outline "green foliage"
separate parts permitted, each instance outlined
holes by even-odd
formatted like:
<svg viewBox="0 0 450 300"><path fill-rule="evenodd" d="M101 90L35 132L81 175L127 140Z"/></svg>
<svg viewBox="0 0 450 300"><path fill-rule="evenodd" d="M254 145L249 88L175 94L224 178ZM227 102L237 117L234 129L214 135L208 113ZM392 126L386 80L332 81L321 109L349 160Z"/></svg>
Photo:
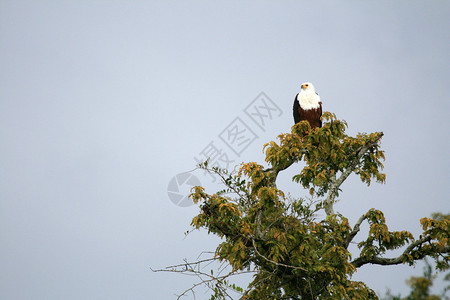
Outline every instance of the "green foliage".
<svg viewBox="0 0 450 300"><path fill-rule="evenodd" d="M447 251L448 255L449 242L450 236L450 215L445 215L441 213L436 213L430 218L422 218L420 221L424 231L424 236L430 237L428 238L431 240L420 249L411 253L411 256L422 256L426 255L435 258L437 263L436 268L442 271L449 269L449 256L447 255L441 255L441 253Z"/></svg>
<svg viewBox="0 0 450 300"><path fill-rule="evenodd" d="M345 216L334 214L332 205L342 183L352 172L360 176L361 181L369 185L374 178L378 182L384 182L386 177L381 171L383 167L384 153L380 148L381 133L362 134L352 137L345 134L346 122L337 120L334 114L325 112L323 116L323 127L312 130L307 122L300 122L292 127L292 133L279 135L279 143L271 142L265 145L266 159L271 168L266 168L254 162L243 164L237 173L230 174L227 170L209 168L207 161L199 166L221 177L226 189L213 194L206 193L203 187L195 187L191 195L194 202L200 204L201 212L191 221L195 229L206 228L208 232L221 237L222 241L215 250L215 258L230 265L233 271L244 270L254 270L253 280L245 290L226 281L217 280L212 299L224 299L223 286L242 293L241 299L377 299L376 294L362 282L351 281L351 277L358 267L368 263L385 265L403 263L411 263L426 256L435 257L440 270L448 269L448 254L443 255L448 248L449 221L448 216L421 219L424 230L423 238L417 240L407 231L389 232L382 212L374 209L368 210L352 228ZM277 174L302 159L307 165L293 179L309 191L315 202L302 199L290 199L276 187ZM370 230L367 238L358 244L361 250L360 256L353 260L347 248L359 231L360 223L366 220L370 224ZM407 250L399 258L389 259L381 257L388 251L409 244ZM324 208L328 216L323 220L318 220L315 213Z"/></svg>
<svg viewBox="0 0 450 300"><path fill-rule="evenodd" d="M383 133L359 134L355 137L351 137L345 134L346 122L337 120L335 115L325 111L322 117L325 121L322 128L311 130L308 121L303 121L293 126L292 133L279 135L280 143L270 142L265 145L266 153L266 161L272 165L274 169L282 169L293 162L304 160L306 165L300 174L293 177L294 181L302 184L304 188L310 189L311 195L323 196L330 189L331 181L338 173L350 169L360 176L361 180L369 185L374 177L376 181L383 183L386 177L384 173L379 172L383 167L381 160L385 159L384 152L380 150L378 141Z"/></svg>
<svg viewBox="0 0 450 300"><path fill-rule="evenodd" d="M371 259L385 253L388 250L393 250L405 245L409 241L414 239L411 233L406 231L396 232L389 232L388 227L385 223L385 219L382 212L374 209L371 209L365 216L370 226L369 234L367 239L359 243L358 246L361 250L360 256Z"/></svg>

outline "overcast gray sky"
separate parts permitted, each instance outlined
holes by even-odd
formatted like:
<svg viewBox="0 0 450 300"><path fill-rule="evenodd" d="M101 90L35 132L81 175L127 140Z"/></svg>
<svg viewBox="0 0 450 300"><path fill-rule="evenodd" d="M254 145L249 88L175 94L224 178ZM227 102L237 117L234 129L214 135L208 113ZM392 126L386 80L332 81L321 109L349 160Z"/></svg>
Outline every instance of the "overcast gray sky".
<svg viewBox="0 0 450 300"><path fill-rule="evenodd" d="M171 202L167 193L168 183L176 175L193 169L203 150L212 142L237 163L244 161L263 162L262 145L292 127L292 102L301 82L313 82L324 103L324 108L350 123L348 133L384 131L382 146L386 151L387 184L365 187L354 175L345 183L337 210L354 221L373 206L384 211L391 230L408 230L417 235L420 231L419 219L437 211L449 212L448 191L449 171L450 2L444 1L195 1L4 1L0 2L0 240L0 299L169 299L190 286L191 280L174 274L154 274L149 269L182 262L183 258L195 259L202 250L214 250L217 240L202 231L183 237L198 210L197 206L181 207ZM354 277L381 293L389 286L394 292L405 291L404 279L422 273L419 265L415 268L405 266L387 267L364 266ZM219 136L235 118L240 118L258 137L238 155L229 150ZM251 121L243 110L263 91L281 111L261 128ZM280 176L278 185L297 197L304 192L289 180L302 167L298 164ZM195 172L201 183L210 184L210 178Z"/></svg>

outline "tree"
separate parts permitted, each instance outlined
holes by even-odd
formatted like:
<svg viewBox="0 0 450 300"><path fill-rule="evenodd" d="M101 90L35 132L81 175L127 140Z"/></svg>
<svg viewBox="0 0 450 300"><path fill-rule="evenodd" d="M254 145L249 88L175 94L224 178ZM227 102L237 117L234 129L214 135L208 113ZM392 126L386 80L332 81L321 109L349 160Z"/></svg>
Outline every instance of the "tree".
<svg viewBox="0 0 450 300"><path fill-rule="evenodd" d="M279 142L269 142L264 146L269 169L253 162L243 164L236 173L215 167L209 167L206 161L199 167L220 176L226 188L213 194L208 194L202 186L194 187L191 197L200 207L200 213L192 219L192 226L196 229L206 228L209 233L222 237L222 241L210 258L169 267L165 270L199 276L200 282L187 290L180 297L201 284L207 285L213 292L211 299L231 299L230 291L238 292L241 299L377 299L376 294L362 282L352 281L350 276L360 267L367 264L389 265L404 264L413 265L415 261L428 257L434 258L438 270L446 270L449 266L449 237L450 227L449 216L438 218L424 218L420 220L424 231L417 239L408 231L389 231L383 213L375 208L364 213L352 227L345 216L335 213L333 207L343 182L353 173L359 176L362 182L368 185L374 180L383 184L387 175L382 173L384 153L379 147L383 132L359 133L355 138L344 133L347 126L345 121L338 120L334 114L326 112L322 116L324 123L322 128L311 129L308 122L304 121L292 126L292 133L278 135ZM294 176L293 180L309 191L309 199L292 199L276 187L277 175L299 161L304 161L306 165L300 173ZM370 224L368 236L358 241L360 251L354 259L348 248L355 239L363 222ZM253 274L252 280L245 289L230 283L231 276L249 272ZM230 268L219 267L219 273L205 272L202 266L213 261L219 262ZM387 257L386 252L405 246L401 256ZM326 219L318 219L317 212L325 210Z"/></svg>

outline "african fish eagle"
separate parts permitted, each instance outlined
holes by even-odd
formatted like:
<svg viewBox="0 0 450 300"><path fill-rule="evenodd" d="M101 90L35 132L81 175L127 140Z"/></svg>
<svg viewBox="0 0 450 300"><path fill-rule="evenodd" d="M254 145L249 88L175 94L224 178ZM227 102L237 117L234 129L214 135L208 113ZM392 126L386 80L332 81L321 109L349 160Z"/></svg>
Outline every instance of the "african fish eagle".
<svg viewBox="0 0 450 300"><path fill-rule="evenodd" d="M319 96L316 92L314 86L308 82L301 84L301 91L296 96L294 102L293 109L293 113L295 124L300 122L304 120L308 121L312 129L322 126L322 122L320 118L322 114L322 103Z"/></svg>

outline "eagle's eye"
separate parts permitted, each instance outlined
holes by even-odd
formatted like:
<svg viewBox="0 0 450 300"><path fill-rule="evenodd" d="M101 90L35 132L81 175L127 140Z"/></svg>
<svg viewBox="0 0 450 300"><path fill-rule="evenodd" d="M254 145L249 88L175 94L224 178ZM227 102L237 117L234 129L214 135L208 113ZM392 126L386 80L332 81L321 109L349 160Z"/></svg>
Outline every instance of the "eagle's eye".
<svg viewBox="0 0 450 300"><path fill-rule="evenodd" d="M308 87L308 84L305 84L305 87Z"/></svg>

